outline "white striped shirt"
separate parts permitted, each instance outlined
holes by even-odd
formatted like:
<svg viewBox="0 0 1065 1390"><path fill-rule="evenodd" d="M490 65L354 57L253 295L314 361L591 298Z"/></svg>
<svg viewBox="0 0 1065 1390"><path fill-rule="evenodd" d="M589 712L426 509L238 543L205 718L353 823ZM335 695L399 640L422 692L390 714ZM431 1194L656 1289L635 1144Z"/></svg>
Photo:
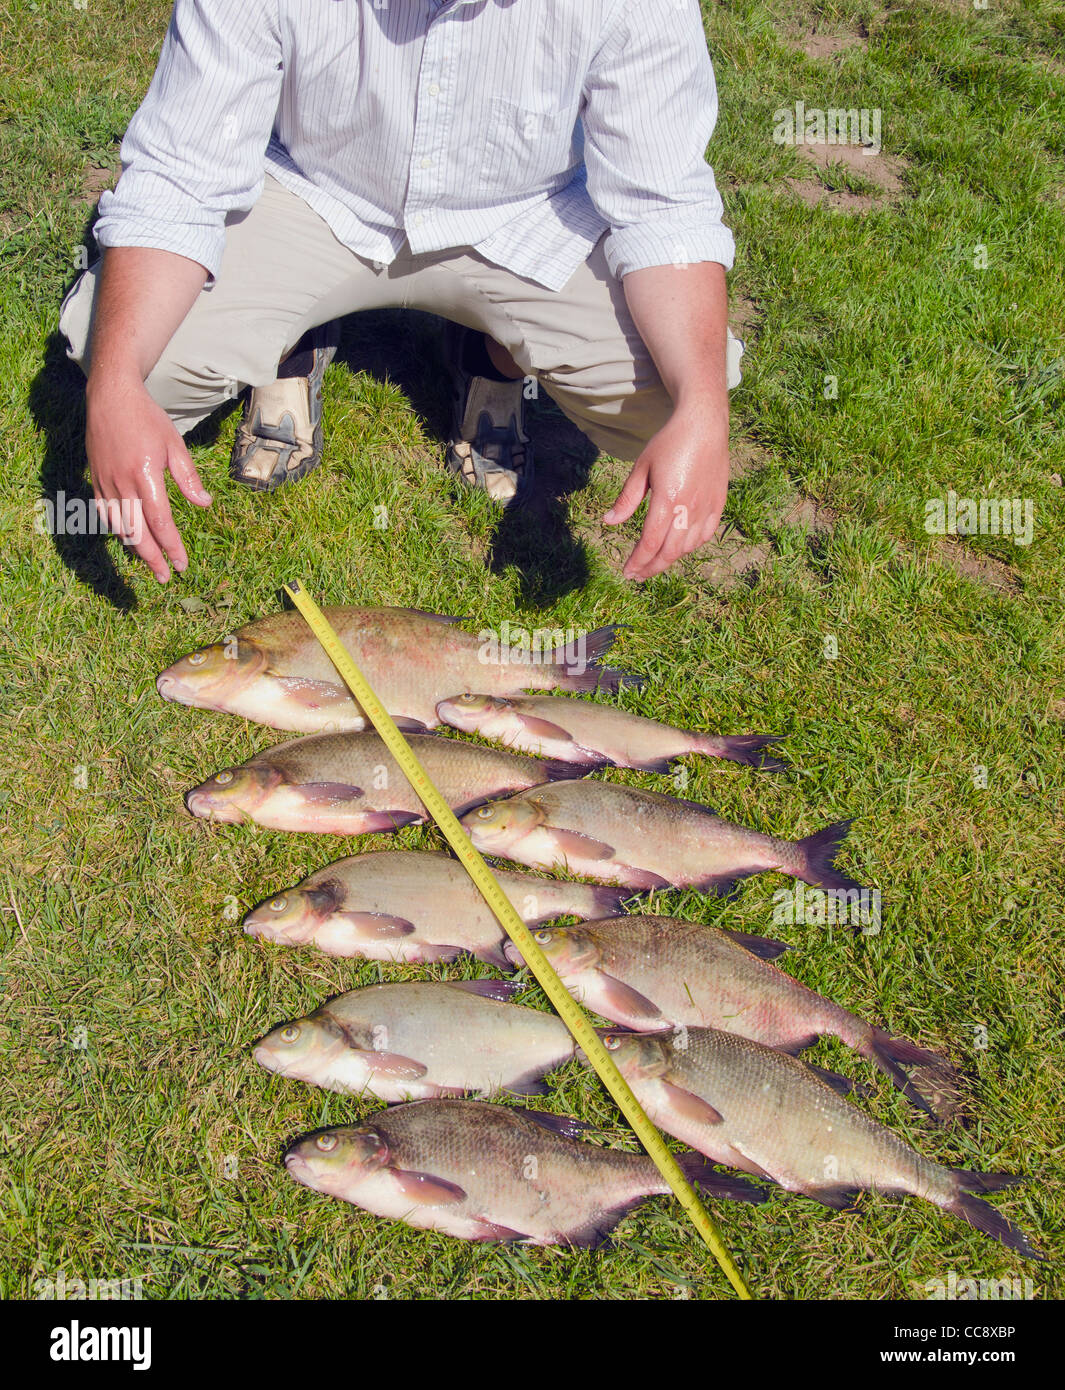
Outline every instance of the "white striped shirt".
<svg viewBox="0 0 1065 1390"><path fill-rule="evenodd" d="M697 0L176 0L154 78L122 144L123 173L115 191L102 195L96 233L100 245L158 247L197 260L214 276L221 262L226 214L253 206L268 172L318 211L341 242L363 258L390 264L406 238L414 254L471 245L490 261L554 290L562 287L605 231L607 261L615 276L652 265L706 261L732 265L734 247L706 151L717 116L716 87Z"/></svg>

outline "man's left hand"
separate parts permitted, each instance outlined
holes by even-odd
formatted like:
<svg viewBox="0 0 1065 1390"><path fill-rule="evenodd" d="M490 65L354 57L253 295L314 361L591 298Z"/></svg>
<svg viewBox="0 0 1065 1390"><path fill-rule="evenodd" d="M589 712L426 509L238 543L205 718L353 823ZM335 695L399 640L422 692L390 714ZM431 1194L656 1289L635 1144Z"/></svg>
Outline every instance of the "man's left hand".
<svg viewBox="0 0 1065 1390"><path fill-rule="evenodd" d="M603 517L605 524L620 525L630 518L646 495L650 497L640 540L625 563L622 575L629 580L644 580L665 571L681 557L707 543L717 529L727 494L729 470L728 437L728 397L717 406L704 399L698 405L675 411L667 423L648 441L615 502Z"/></svg>

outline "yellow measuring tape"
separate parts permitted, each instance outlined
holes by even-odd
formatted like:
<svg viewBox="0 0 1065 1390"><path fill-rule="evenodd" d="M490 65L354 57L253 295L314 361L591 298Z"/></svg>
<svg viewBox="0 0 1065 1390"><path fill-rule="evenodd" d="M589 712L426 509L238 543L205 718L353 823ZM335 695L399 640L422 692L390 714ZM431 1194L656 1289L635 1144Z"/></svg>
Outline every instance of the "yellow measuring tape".
<svg viewBox="0 0 1065 1390"><path fill-rule="evenodd" d="M741 1299L752 1299L752 1294L720 1235L719 1229L639 1103L580 1006L573 999L454 814L425 771L417 757L316 604L297 580L285 589L346 682L354 696L500 922L640 1140Z"/></svg>

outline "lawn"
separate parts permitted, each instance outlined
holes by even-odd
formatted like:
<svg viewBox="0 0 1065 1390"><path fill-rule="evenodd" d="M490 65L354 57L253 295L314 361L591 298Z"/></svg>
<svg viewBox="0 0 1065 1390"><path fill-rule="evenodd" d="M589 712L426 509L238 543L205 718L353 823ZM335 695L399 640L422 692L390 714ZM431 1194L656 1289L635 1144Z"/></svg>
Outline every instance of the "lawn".
<svg viewBox="0 0 1065 1390"><path fill-rule="evenodd" d="M279 585L298 576L322 602L387 603L471 616L470 631L511 621L531 628L625 624L615 657L647 678L626 706L691 728L783 734L795 772L782 778L707 760L692 762L686 794L758 828L797 839L833 819L856 818L842 863L883 894L882 930L857 936L815 925L773 926L774 875L749 880L734 900L661 894L656 909L789 940L788 969L861 1016L951 1056L966 1076L957 1123L937 1130L841 1045L823 1042L809 1056L870 1084L869 1110L929 1155L958 1166L1026 1172L1031 1182L994 1200L1053 1258L1062 1243L1062 605L1063 343L1060 276L1065 257L1065 8L1041 0L808 7L783 1L704 5L723 112L711 151L739 248L731 284L735 324L748 343L744 382L733 398L734 482L721 541L640 588L619 577L636 525L619 535L599 523L626 470L591 451L545 400L536 409L543 492L527 511L501 519L480 497L458 496L442 466L446 392L432 319L388 313L351 320L326 382L326 463L305 483L262 498L228 480L232 410L198 430L192 452L215 501L208 514L174 502L192 560L187 575L163 589L114 542L41 532L37 501L86 495L81 381L56 342L56 320L98 197L117 169L117 142L149 79L169 10L167 3L0 3L0 216L4 240L0 505L3 529L2 929L0 1293L34 1297L40 1279L141 1278L145 1298L729 1298L729 1287L673 1201L658 1197L623 1222L612 1250L576 1252L467 1244L376 1219L293 1184L278 1162L292 1136L375 1108L264 1073L249 1056L252 1041L346 988L423 972L274 947L245 937L238 919L253 904L342 854L387 845L196 822L181 804L185 789L281 737L233 718L161 703L154 675L179 655L277 607ZM928 1280L1030 1276L1040 1299L1062 1296L1059 1265L1032 1266L926 1203L870 1197L851 1215L779 1192L761 1208L719 1207L725 1237L761 1298L925 1298ZM774 143L774 113L796 103L882 113L878 155ZM925 506L949 495L1030 502L1032 535L929 535ZM572 1063L542 1105L601 1124L605 1143L635 1142L592 1076ZM414 828L396 837L406 847L440 844L436 831ZM442 978L491 973L469 961L435 970ZM624 782L670 788L650 774L615 773Z"/></svg>

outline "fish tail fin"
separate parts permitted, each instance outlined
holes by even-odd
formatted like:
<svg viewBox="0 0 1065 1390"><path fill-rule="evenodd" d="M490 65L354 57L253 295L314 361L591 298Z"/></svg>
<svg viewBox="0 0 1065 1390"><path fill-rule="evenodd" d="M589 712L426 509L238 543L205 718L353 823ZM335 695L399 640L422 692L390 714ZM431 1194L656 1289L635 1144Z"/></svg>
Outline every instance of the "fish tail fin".
<svg viewBox="0 0 1065 1390"><path fill-rule="evenodd" d="M562 689L578 693L601 691L613 693L624 685L639 689L644 685L644 678L637 674L619 669L589 664L583 668L562 664L553 669L553 684Z"/></svg>
<svg viewBox="0 0 1065 1390"><path fill-rule="evenodd" d="M602 916L609 916L624 915L624 904L632 895L631 890L627 890L604 886L592 888L592 897L596 908Z"/></svg>
<svg viewBox="0 0 1065 1390"><path fill-rule="evenodd" d="M742 1178L718 1172L709 1159L698 1153L688 1153L677 1157L678 1164L689 1182L698 1184L708 1196L754 1203L764 1202L768 1196L766 1190Z"/></svg>
<svg viewBox="0 0 1065 1390"><path fill-rule="evenodd" d="M1041 1261L1045 1259L1031 1244L1026 1234L994 1207L973 1194L997 1190L1025 1180L1020 1176L1000 1173L985 1173L956 1169L951 1171L955 1180L955 1193L952 1199L944 1204L944 1209L1026 1258Z"/></svg>
<svg viewBox="0 0 1065 1390"><path fill-rule="evenodd" d="M549 781L566 780L577 780L586 775L589 770L587 766L556 759L540 760Z"/></svg>
<svg viewBox="0 0 1065 1390"><path fill-rule="evenodd" d="M852 818L829 825L797 842L797 847L802 857L802 866L797 875L810 885L842 892L869 893L856 881L835 868L835 858L853 823Z"/></svg>
<svg viewBox="0 0 1065 1390"><path fill-rule="evenodd" d="M940 1122L947 1120L952 1112L952 1105L947 1101L930 1099L922 1093L903 1069L904 1064L920 1066L948 1084L950 1090L957 1090L957 1073L950 1063L936 1054L906 1041L892 1036L878 1028L872 1028L858 1048L861 1054L874 1063L912 1103Z"/></svg>
<svg viewBox="0 0 1065 1390"><path fill-rule="evenodd" d="M697 735L692 751L732 761L764 771L782 772L791 766L785 761L766 752L771 745L783 741L782 736L758 736L754 735L730 736Z"/></svg>

